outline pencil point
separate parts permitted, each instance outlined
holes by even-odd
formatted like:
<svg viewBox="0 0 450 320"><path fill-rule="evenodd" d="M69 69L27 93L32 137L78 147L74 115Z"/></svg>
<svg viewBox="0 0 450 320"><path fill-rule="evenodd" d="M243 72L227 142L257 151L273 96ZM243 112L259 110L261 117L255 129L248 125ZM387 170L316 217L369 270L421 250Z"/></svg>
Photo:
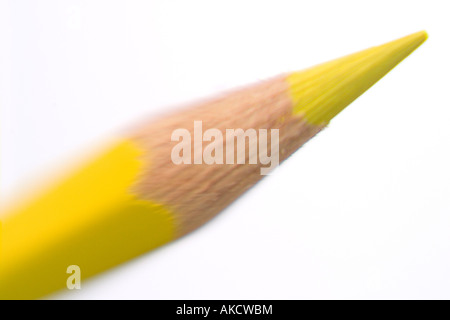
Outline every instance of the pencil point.
<svg viewBox="0 0 450 320"><path fill-rule="evenodd" d="M294 106L294 113L302 115L306 121L314 125L325 125L348 105L362 94L417 48L429 37L424 30L405 37L353 54L319 65L303 71L293 73L287 77Z"/></svg>

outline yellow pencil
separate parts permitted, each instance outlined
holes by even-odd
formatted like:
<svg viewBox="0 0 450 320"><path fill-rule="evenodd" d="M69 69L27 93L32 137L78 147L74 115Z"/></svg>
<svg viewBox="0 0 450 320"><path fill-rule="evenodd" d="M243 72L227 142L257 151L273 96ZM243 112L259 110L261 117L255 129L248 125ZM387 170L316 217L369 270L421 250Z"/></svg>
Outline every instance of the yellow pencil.
<svg viewBox="0 0 450 320"><path fill-rule="evenodd" d="M69 266L78 266L83 279L87 278L182 236L208 221L269 172L272 167L286 158L327 125L329 121L388 72L428 38L425 32L419 32L403 38L302 71L280 76L228 94L137 125L127 136L106 146L96 154L34 197L20 202L2 215L1 236L0 299L19 299L40 298L66 286Z"/></svg>

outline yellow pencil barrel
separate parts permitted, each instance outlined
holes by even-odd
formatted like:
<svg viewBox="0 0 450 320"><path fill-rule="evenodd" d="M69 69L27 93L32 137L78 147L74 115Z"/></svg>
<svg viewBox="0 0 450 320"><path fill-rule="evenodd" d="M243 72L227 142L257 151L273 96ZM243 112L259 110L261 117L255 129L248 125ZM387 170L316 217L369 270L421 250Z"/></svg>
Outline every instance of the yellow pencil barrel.
<svg viewBox="0 0 450 320"><path fill-rule="evenodd" d="M232 92L225 96L197 104L173 114L162 116L138 126L127 137L110 144L74 169L63 178L41 191L34 197L17 204L2 215L3 219L0 225L0 299L29 299L42 297L65 287L72 266L79 268L84 279L108 269L184 235L208 221L263 177L262 172L268 171L267 162L250 163L253 156L261 156L261 143L257 149L250 149L265 130L276 130L270 139L273 147L276 138L277 157L281 162L327 125L331 119L381 78L428 38L424 31L302 71L282 76ZM181 149L190 154L188 161L173 161L174 147L178 144L173 138L179 128L193 138L197 134L195 125L200 122L202 131L215 132L215 140L206 146L211 149L233 151L232 158L240 161L226 164L227 156L214 154L215 162L196 162L197 152L194 145ZM236 129L231 150L228 140L217 140L229 129ZM242 138L247 149L241 156L233 142Z"/></svg>

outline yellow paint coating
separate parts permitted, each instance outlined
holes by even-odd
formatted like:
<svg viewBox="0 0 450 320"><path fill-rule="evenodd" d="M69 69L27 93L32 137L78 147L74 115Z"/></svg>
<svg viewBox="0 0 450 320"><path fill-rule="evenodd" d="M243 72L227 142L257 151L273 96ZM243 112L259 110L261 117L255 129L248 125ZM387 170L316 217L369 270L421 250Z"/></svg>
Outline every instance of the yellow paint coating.
<svg viewBox="0 0 450 320"><path fill-rule="evenodd" d="M131 192L131 188L137 180L143 165L139 159L143 152L132 141L123 141L115 145L61 182L34 199L7 213L2 225L0 267L0 299L9 299L38 298L64 287L69 276L66 272L68 265L76 265L80 266L83 279L123 262L174 239L174 227L171 213L162 205L148 201L140 200Z"/></svg>
<svg viewBox="0 0 450 320"><path fill-rule="evenodd" d="M290 93L294 106L293 110L294 114L300 114L309 124L321 126L325 125L348 105L374 84L427 39L427 33L422 31L388 43L383 45L372 48L298 72L290 74L286 79L290 87Z"/></svg>

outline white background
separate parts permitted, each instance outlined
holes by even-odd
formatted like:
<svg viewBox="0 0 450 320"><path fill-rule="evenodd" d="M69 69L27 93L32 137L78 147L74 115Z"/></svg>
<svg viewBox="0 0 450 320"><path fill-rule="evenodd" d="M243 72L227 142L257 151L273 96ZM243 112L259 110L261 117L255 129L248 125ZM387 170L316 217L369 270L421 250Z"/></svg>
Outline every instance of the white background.
<svg viewBox="0 0 450 320"><path fill-rule="evenodd" d="M83 283L80 291L57 294L51 298L243 299L386 298L450 298L450 119L449 88L450 26L448 1L173 1L19 1L0 1L0 24L1 188L2 202L67 160L131 124L142 116L163 111L173 106L285 72L300 69L425 29L429 32L429 40L376 85L333 120L329 127L306 145L249 192L212 221L189 236Z"/></svg>

